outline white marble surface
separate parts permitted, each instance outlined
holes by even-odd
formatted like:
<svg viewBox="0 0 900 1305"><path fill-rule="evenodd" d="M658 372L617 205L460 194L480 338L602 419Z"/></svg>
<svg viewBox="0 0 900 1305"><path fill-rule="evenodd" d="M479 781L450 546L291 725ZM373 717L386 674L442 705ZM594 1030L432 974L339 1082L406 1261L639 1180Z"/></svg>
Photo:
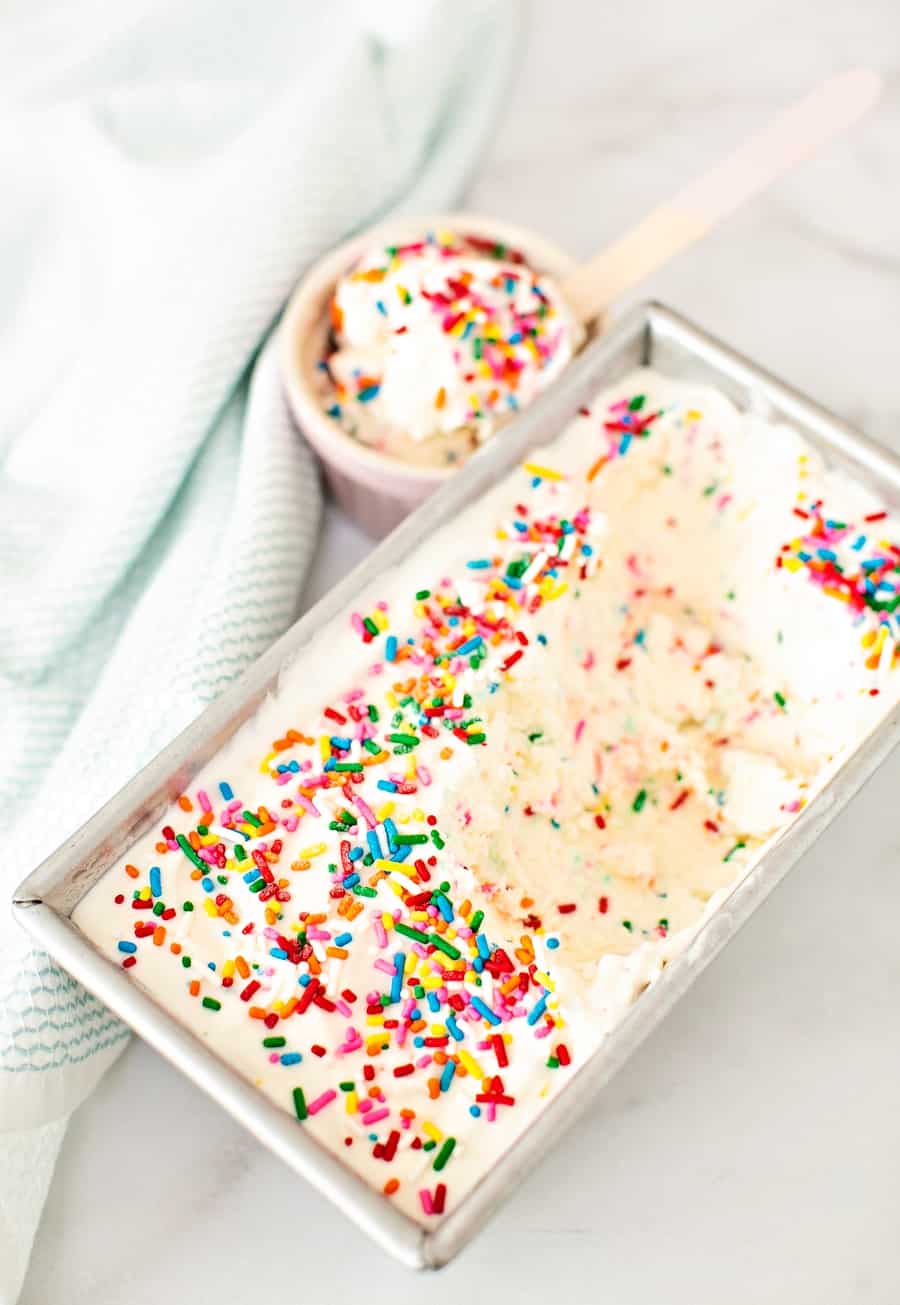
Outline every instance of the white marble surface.
<svg viewBox="0 0 900 1305"><path fill-rule="evenodd" d="M523 1301L550 1295L572 1302L822 1305L854 1301L892 1305L900 1298L900 1109L900 947L900 825L895 816L900 757L884 768L602 1097L590 1119L554 1153L458 1263L426 1283L394 1265L154 1054L135 1042L72 1123L35 1251L22 1305L149 1305L153 1302L346 1301ZM469 195L469 206L541 228L580 255L602 244L797 92L850 62L873 62L889 76L886 100L877 116L655 279L650 289L881 438L900 445L900 258L896 236L900 226L900 13L894 0L755 0L740 6L692 0L600 5L591 0L534 0L532 25L507 112ZM365 552L367 542L332 514L313 587L317 592Z"/></svg>

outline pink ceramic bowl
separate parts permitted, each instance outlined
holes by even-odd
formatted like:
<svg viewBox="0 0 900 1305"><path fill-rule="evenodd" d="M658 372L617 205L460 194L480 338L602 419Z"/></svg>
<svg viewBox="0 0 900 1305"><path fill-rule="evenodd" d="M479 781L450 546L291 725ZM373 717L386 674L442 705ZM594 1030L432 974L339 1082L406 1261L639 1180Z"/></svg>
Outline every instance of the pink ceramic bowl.
<svg viewBox="0 0 900 1305"><path fill-rule="evenodd" d="M326 414L316 384L316 363L324 355L328 330L328 306L337 282L373 243L399 244L416 238L426 231L443 228L492 239L518 249L532 266L562 280L572 269L574 261L552 243L530 231L500 221L464 213L393 219L359 234L328 253L310 268L291 296L281 327L281 369L286 395L297 425L316 451L335 499L354 521L374 537L383 537L453 473L454 468L414 466L368 447L346 433L337 422Z"/></svg>

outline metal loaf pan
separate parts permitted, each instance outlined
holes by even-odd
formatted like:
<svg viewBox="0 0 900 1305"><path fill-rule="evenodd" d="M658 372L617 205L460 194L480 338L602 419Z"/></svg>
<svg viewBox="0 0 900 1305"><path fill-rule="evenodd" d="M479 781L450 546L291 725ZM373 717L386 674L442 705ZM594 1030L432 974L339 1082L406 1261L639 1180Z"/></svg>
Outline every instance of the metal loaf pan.
<svg viewBox="0 0 900 1305"><path fill-rule="evenodd" d="M456 1255L561 1133L575 1121L599 1091L880 764L900 738L900 709L895 709L855 751L829 783L770 848L695 937L688 949L645 991L605 1042L467 1198L432 1230L427 1231L394 1208L183 1027L111 961L101 956L69 920L76 903L149 827L275 686L282 667L303 651L309 640L386 570L402 562L432 534L519 463L529 450L554 438L578 407L639 364L651 364L665 373L715 385L740 405L788 421L834 461L875 488L889 507L900 508L900 460L665 307L650 302L635 309L577 358L559 381L383 543L337 587L302 618L274 646L112 800L20 885L13 900L18 920L66 970L392 1254L412 1268L438 1267Z"/></svg>

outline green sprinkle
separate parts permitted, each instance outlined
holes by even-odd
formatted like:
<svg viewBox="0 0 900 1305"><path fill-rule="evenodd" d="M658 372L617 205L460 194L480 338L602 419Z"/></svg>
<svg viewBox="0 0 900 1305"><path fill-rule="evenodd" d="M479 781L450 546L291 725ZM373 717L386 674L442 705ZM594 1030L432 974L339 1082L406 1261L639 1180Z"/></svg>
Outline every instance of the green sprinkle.
<svg viewBox="0 0 900 1305"><path fill-rule="evenodd" d="M399 845L410 845L427 844L429 837L425 834L397 834L394 841Z"/></svg>
<svg viewBox="0 0 900 1305"><path fill-rule="evenodd" d="M364 768L361 762L336 762L332 768L335 772L339 772L343 773L347 772L356 773L361 772Z"/></svg>
<svg viewBox="0 0 900 1305"><path fill-rule="evenodd" d="M216 1011L221 1010L221 1004L217 999L207 996L202 999L202 1006L208 1009Z"/></svg>
<svg viewBox="0 0 900 1305"><path fill-rule="evenodd" d="M416 592L415 597L416 601L423 601L427 599L430 595L431 591L427 589L423 589Z"/></svg>
<svg viewBox="0 0 900 1305"><path fill-rule="evenodd" d="M729 851L723 858L723 862L729 862L738 851L746 847L746 843L742 840L739 840Z"/></svg>
<svg viewBox="0 0 900 1305"><path fill-rule="evenodd" d="M638 394L631 399L628 405L628 410L633 412L638 411L642 408L645 402L645 394Z"/></svg>
<svg viewBox="0 0 900 1305"><path fill-rule="evenodd" d="M198 868L203 870L204 874L208 873L209 868L193 849L185 835L177 834L177 841L182 850L192 863Z"/></svg>
<svg viewBox="0 0 900 1305"><path fill-rule="evenodd" d="M182 966L185 968L190 968L192 963L190 956L183 955L181 959Z"/></svg>
<svg viewBox="0 0 900 1305"><path fill-rule="evenodd" d="M377 896L376 890L374 888L358 884L353 887L352 891L355 895L369 898L373 898Z"/></svg>
<svg viewBox="0 0 900 1305"><path fill-rule="evenodd" d="M642 788L637 793L632 804L632 808L634 812L639 813L643 808L646 802L647 796L647 790Z"/></svg>
<svg viewBox="0 0 900 1305"><path fill-rule="evenodd" d="M355 1081L341 1081L339 1085L340 1090L344 1092L352 1092L355 1088Z"/></svg>
<svg viewBox="0 0 900 1305"><path fill-rule="evenodd" d="M786 710L786 700L782 692L776 691L774 695L774 699L777 704L782 710Z"/></svg>
<svg viewBox="0 0 900 1305"><path fill-rule="evenodd" d="M423 1144L422 1149L425 1152L429 1152L435 1149L438 1144L433 1139Z"/></svg>
<svg viewBox="0 0 900 1305"><path fill-rule="evenodd" d="M437 1171L443 1170L453 1151L455 1146L455 1138L451 1137L447 1137L444 1142L434 1161L433 1168Z"/></svg>
<svg viewBox="0 0 900 1305"><path fill-rule="evenodd" d="M379 754L381 751L380 745L371 739L365 739L363 742L363 746L370 754L375 755Z"/></svg>
<svg viewBox="0 0 900 1305"><path fill-rule="evenodd" d="M194 906L193 902L189 900L185 900L182 905L182 912L191 912L194 910Z"/></svg>
<svg viewBox="0 0 900 1305"><path fill-rule="evenodd" d="M307 1119L308 1113L303 1090L301 1087L295 1087L292 1094L295 1113L298 1120L303 1121Z"/></svg>
<svg viewBox="0 0 900 1305"><path fill-rule="evenodd" d="M363 622L364 627L370 635L374 636L379 633L377 625L371 617L366 617Z"/></svg>
<svg viewBox="0 0 900 1305"><path fill-rule="evenodd" d="M394 924L394 931L421 943L428 943L430 937L423 932L410 926L398 922Z"/></svg>
<svg viewBox="0 0 900 1305"><path fill-rule="evenodd" d="M627 920L623 920L622 924L625 929L630 932L633 930L633 925L631 921Z"/></svg>
<svg viewBox="0 0 900 1305"><path fill-rule="evenodd" d="M550 1056L546 1063L546 1067L550 1069L557 1069L560 1062L556 1056Z"/></svg>
<svg viewBox="0 0 900 1305"><path fill-rule="evenodd" d="M469 923L469 927L476 934L482 923L484 918L484 912L481 910L477 910L473 915Z"/></svg>
<svg viewBox="0 0 900 1305"><path fill-rule="evenodd" d="M713 483L704 488L702 492L704 497L705 495L707 497L712 495L715 491L717 487L717 483L713 481Z"/></svg>
<svg viewBox="0 0 900 1305"><path fill-rule="evenodd" d="M234 851L235 856L238 861L244 861L248 857L242 845L239 844L235 846Z"/></svg>
<svg viewBox="0 0 900 1305"><path fill-rule="evenodd" d="M543 731L535 731L528 734L529 742L534 742L539 739L543 737Z"/></svg>
<svg viewBox="0 0 900 1305"><path fill-rule="evenodd" d="M485 742L486 735L483 731L478 733L474 733L466 735L466 743L471 746Z"/></svg>
<svg viewBox="0 0 900 1305"><path fill-rule="evenodd" d="M262 1045L267 1048L278 1048L286 1045L286 1038L282 1036L270 1036L263 1039Z"/></svg>
<svg viewBox="0 0 900 1305"><path fill-rule="evenodd" d="M260 828L262 824L261 820L248 810L244 810L242 814L243 820L250 824L255 828Z"/></svg>
<svg viewBox="0 0 900 1305"><path fill-rule="evenodd" d="M373 704L369 704L368 709L368 713L369 717L372 722L379 722L379 713L377 707Z"/></svg>
<svg viewBox="0 0 900 1305"><path fill-rule="evenodd" d="M438 850L442 850L445 846L445 841L436 829L431 829L431 838L434 845Z"/></svg>
<svg viewBox="0 0 900 1305"><path fill-rule="evenodd" d="M392 733L387 736L388 740L391 742L408 747L414 747L418 745L420 740L417 736L405 733Z"/></svg>
<svg viewBox="0 0 900 1305"><path fill-rule="evenodd" d="M451 959L458 959L461 955L461 951L452 944L448 942L439 934L433 933L426 939ZM395 924L395 929L400 927Z"/></svg>
<svg viewBox="0 0 900 1305"><path fill-rule="evenodd" d="M152 909L152 913L157 916L162 915L166 908L164 902L160 900L155 903Z"/></svg>

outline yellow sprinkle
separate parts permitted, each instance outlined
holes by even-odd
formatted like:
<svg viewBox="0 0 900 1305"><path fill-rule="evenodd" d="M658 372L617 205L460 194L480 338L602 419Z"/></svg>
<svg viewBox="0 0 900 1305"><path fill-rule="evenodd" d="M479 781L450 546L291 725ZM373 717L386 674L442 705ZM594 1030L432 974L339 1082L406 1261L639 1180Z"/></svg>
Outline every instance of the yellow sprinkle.
<svg viewBox="0 0 900 1305"><path fill-rule="evenodd" d="M385 1017L382 1015L371 1014L367 1016L367 1025L371 1027L383 1027Z"/></svg>
<svg viewBox="0 0 900 1305"><path fill-rule="evenodd" d="M460 1061L470 1074L480 1081L484 1076L484 1071L478 1063L466 1049L460 1048L458 1052Z"/></svg>
<svg viewBox="0 0 900 1305"><path fill-rule="evenodd" d="M388 912L383 912L381 919L382 924L385 930L388 931L394 928L394 920L392 915Z"/></svg>
<svg viewBox="0 0 900 1305"><path fill-rule="evenodd" d="M430 1121L423 1120L421 1126L422 1130L429 1138L437 1143L443 1139L444 1134L435 1124Z"/></svg>
<svg viewBox="0 0 900 1305"><path fill-rule="evenodd" d="M400 874L413 881L418 882L414 869L407 868L405 864L401 862L395 862L383 859L379 859L374 862L376 869L382 870L387 872Z"/></svg>
<svg viewBox="0 0 900 1305"><path fill-rule="evenodd" d="M396 803L392 800L386 802L376 810L376 818L381 822L390 817L395 809Z"/></svg>
<svg viewBox="0 0 900 1305"><path fill-rule="evenodd" d="M322 735L319 740L320 754L323 761L327 761L330 756L331 750L330 740L328 736Z"/></svg>
<svg viewBox="0 0 900 1305"><path fill-rule="evenodd" d="M298 859L303 860L308 860L320 855L327 850L325 843L319 843L301 851Z"/></svg>
<svg viewBox="0 0 900 1305"><path fill-rule="evenodd" d="M204 901L204 908L209 916L215 918L217 915L217 909L214 902L207 897Z"/></svg>
<svg viewBox="0 0 900 1305"><path fill-rule="evenodd" d="M368 1039L366 1043L367 1052L371 1054L372 1051L379 1051L385 1049L389 1046L389 1038L382 1034Z"/></svg>
<svg viewBox="0 0 900 1305"><path fill-rule="evenodd" d="M346 1100L346 1113L349 1115L356 1113L358 1104L358 1098L355 1091L351 1091L347 1093Z"/></svg>

